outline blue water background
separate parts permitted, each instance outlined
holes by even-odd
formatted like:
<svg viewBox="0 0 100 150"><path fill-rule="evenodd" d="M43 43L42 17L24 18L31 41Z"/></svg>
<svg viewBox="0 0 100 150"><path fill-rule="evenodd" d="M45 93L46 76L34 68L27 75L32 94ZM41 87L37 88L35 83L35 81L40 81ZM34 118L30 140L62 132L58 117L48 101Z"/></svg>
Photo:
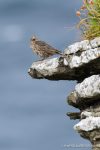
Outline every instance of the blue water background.
<svg viewBox="0 0 100 150"><path fill-rule="evenodd" d="M0 0L0 150L59 150L68 149L63 145L72 144L88 144L88 142L80 137L73 129L73 126L79 121L72 121L66 116L66 112L73 111L77 111L72 107L68 106L66 102L66 98L70 92L74 90L76 83L75 81L57 81L39 80L33 79L28 75L27 71L33 61L36 61L37 57L33 55L31 50L29 47L29 42L32 35L34 34L38 36L43 40L46 41L57 48L63 51L65 47L74 42L81 40L80 34L78 30L74 27L78 19L75 14L75 12L81 5L80 0L26 0ZM70 150L74 148L68 148Z"/></svg>

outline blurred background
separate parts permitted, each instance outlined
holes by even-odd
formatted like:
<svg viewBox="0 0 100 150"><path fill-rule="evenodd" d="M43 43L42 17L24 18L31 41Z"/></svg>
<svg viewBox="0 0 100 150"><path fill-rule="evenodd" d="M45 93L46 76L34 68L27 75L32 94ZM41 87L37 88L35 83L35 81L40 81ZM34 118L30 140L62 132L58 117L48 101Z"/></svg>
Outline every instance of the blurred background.
<svg viewBox="0 0 100 150"><path fill-rule="evenodd" d="M79 121L72 121L66 116L66 112L73 111L77 110L67 105L66 98L74 88L76 83L75 81L57 81L39 80L33 79L29 76L27 72L32 62L38 60L37 56L33 55L32 51L29 46L30 39L34 33L36 35L41 39L49 43L59 49L63 51L65 47L74 42L81 40L79 31L75 27L76 22L77 24L78 19L75 14L76 10L81 6L81 0L29 0L0 0L0 54L0 150L60 150L67 149L66 144L88 144L88 142L80 137L73 129L73 126Z"/></svg>

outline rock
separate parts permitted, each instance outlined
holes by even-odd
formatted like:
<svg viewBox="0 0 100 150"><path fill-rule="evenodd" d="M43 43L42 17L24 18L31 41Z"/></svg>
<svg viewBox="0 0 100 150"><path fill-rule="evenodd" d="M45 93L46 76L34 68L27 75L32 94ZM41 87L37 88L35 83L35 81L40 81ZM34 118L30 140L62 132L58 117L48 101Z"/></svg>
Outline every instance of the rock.
<svg viewBox="0 0 100 150"><path fill-rule="evenodd" d="M85 51L90 49L94 49L100 47L100 37L98 37L90 41L89 40L85 40L80 42L77 42L69 46L64 50L64 54L74 54L80 51Z"/></svg>
<svg viewBox="0 0 100 150"><path fill-rule="evenodd" d="M89 118L89 115L86 119L82 119L79 123L74 126L74 129L78 131L78 132L83 131L91 131L96 129L100 129L100 117L94 117L90 116Z"/></svg>
<svg viewBox="0 0 100 150"><path fill-rule="evenodd" d="M80 119L80 112L68 112L66 115L70 117L70 119L75 119L73 120Z"/></svg>
<svg viewBox="0 0 100 150"><path fill-rule="evenodd" d="M53 58L34 62L28 71L29 75L33 78L39 79L58 80L77 80L78 82L73 92L71 92L67 99L68 100L68 104L79 109L81 111L77 112L68 112L67 115L68 116L72 119L80 119L80 122L75 125L74 128L82 137L89 140L92 144L92 149L95 150L100 150L100 37L98 37L90 41L89 40L85 40L80 42L77 42L69 46L65 49L64 53L65 54L60 57Z"/></svg>
<svg viewBox="0 0 100 150"><path fill-rule="evenodd" d="M28 71L29 75L34 78L41 79L46 78L44 79L55 80L75 80L80 81L89 76L95 74L99 74L100 72L100 48L94 48L96 49L92 49L85 51L83 51L80 56L78 56L74 54L68 56L56 58L48 59L42 61L34 62Z"/></svg>
<svg viewBox="0 0 100 150"><path fill-rule="evenodd" d="M100 75L94 75L92 76L87 78L82 82L76 85L75 87L75 91L72 92L68 97L68 103L73 106L76 107L80 108L84 107L88 107L87 106L92 104L98 101L99 101L100 97Z"/></svg>

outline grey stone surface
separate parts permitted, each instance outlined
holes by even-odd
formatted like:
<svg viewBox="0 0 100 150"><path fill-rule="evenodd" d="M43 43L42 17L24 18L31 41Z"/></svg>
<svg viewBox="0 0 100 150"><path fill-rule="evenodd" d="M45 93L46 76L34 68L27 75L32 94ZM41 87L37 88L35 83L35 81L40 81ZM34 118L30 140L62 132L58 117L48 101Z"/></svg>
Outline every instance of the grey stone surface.
<svg viewBox="0 0 100 150"><path fill-rule="evenodd" d="M95 60L95 59L100 57L100 48L96 48L94 49L90 49L86 51L83 51L80 56L74 55L72 57L70 62L69 63L69 67L72 68L79 67L83 65L88 64L90 61Z"/></svg>
<svg viewBox="0 0 100 150"><path fill-rule="evenodd" d="M90 41L89 40L85 40L80 42L77 42L69 46L64 50L64 54L74 54L79 51L85 51L90 49L94 49L95 48L100 47L100 37L98 37Z"/></svg>
<svg viewBox="0 0 100 150"><path fill-rule="evenodd" d="M100 54L100 48L94 48L96 49L92 49L82 52L80 56L74 55L68 55L64 57L47 59L42 61L34 62L28 71L29 74L34 78L40 79L45 78L51 80L78 80L78 81L83 79L93 74L98 73L96 74L100 73Z"/></svg>
<svg viewBox="0 0 100 150"><path fill-rule="evenodd" d="M74 126L74 129L78 131L78 132L83 131L91 131L95 129L100 129L100 117L94 117L90 116L85 119L83 119L78 123Z"/></svg>
<svg viewBox="0 0 100 150"><path fill-rule="evenodd" d="M80 119L80 122L75 125L74 128L77 132L79 132L81 136L87 139L92 143L93 149L94 150L99 150L100 148L100 96L100 37L99 37L90 41L86 40L79 42L77 42L69 46L65 49L64 54L63 56L44 60L33 62L32 66L29 68L28 72L31 77L38 79L43 79L43 78L51 80L77 80L79 83L75 86L75 90L69 95L67 99L69 104L75 107L80 109L80 111L78 112L68 112L67 114L70 118L71 119Z"/></svg>
<svg viewBox="0 0 100 150"><path fill-rule="evenodd" d="M100 75L92 75L92 76L87 78L82 82L76 85L75 87L75 91L72 92L68 97L68 103L73 106L78 107L79 107L79 108L84 106L85 103L86 106L93 103L97 101L99 101L100 97Z"/></svg>
<svg viewBox="0 0 100 150"><path fill-rule="evenodd" d="M100 75L94 75L90 77L85 79L83 82L76 85L75 90L77 93L79 98L89 98L94 97L99 95L100 97Z"/></svg>

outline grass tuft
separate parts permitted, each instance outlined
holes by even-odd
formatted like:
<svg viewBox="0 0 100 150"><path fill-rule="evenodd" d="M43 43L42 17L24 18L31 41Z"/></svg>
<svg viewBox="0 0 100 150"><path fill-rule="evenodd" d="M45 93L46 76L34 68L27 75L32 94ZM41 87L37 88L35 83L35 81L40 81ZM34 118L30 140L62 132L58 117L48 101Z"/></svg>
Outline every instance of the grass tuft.
<svg viewBox="0 0 100 150"><path fill-rule="evenodd" d="M80 19L80 20L77 26L80 30L81 28L83 39L87 39L90 40L100 36L100 0L83 0L83 5L80 9L80 10L76 12L76 14Z"/></svg>

